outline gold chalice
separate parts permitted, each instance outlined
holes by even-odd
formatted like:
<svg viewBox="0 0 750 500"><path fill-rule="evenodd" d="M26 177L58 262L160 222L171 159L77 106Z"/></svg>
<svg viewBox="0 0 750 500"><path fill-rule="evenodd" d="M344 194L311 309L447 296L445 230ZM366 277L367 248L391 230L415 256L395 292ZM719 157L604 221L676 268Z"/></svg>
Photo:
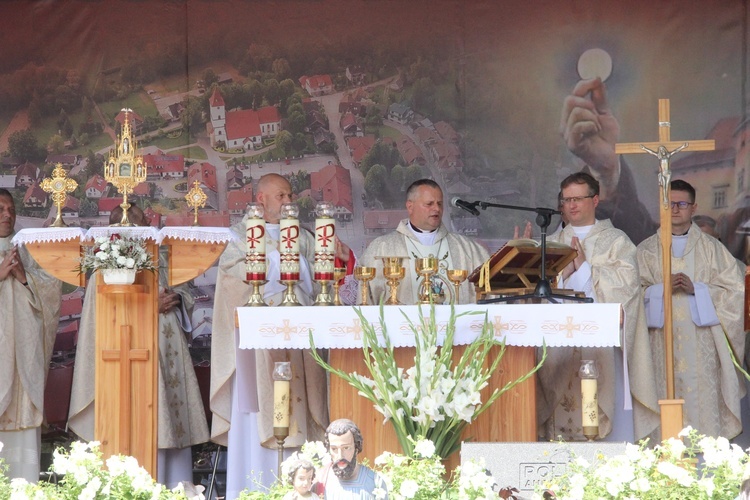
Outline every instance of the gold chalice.
<svg viewBox="0 0 750 500"><path fill-rule="evenodd" d="M368 305L368 282L375 278L376 274L376 267L359 266L354 268L354 275L355 279L361 282L361 300L360 305Z"/></svg>
<svg viewBox="0 0 750 500"><path fill-rule="evenodd" d="M468 275L468 271L464 269L449 269L446 273L448 279L454 286L455 293L454 298L454 304L459 304L460 290L460 286L463 281L465 281Z"/></svg>
<svg viewBox="0 0 750 500"><path fill-rule="evenodd" d="M405 276L405 270L403 266L403 261L404 257L379 257L383 262L383 275L386 279L386 283L389 289L389 297L385 302L386 305L397 305L401 304L398 300L398 289L400 282Z"/></svg>
<svg viewBox="0 0 750 500"><path fill-rule="evenodd" d="M432 296L432 283L431 276L437 273L438 269L438 259L431 255L429 257L417 258L415 264L415 270L418 275L422 276L423 280L419 288L418 295L418 303L423 304L430 304Z"/></svg>
<svg viewBox="0 0 750 500"><path fill-rule="evenodd" d="M340 282L346 275L346 267L339 267L334 269L334 285L333 283L334 292L333 305L342 305L339 294Z"/></svg>

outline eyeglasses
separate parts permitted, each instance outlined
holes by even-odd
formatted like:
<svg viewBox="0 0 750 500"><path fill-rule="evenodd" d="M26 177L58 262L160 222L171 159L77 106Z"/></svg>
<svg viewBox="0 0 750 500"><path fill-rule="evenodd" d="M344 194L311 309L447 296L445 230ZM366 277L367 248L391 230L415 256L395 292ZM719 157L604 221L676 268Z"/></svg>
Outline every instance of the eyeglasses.
<svg viewBox="0 0 750 500"><path fill-rule="evenodd" d="M681 210L687 209L690 206L694 204L693 202L681 201L677 202L670 202L670 205L671 209L678 208Z"/></svg>
<svg viewBox="0 0 750 500"><path fill-rule="evenodd" d="M561 205L566 205L572 203L579 203L586 199L592 198L597 195L588 195L589 196L559 198L561 199L559 200Z"/></svg>

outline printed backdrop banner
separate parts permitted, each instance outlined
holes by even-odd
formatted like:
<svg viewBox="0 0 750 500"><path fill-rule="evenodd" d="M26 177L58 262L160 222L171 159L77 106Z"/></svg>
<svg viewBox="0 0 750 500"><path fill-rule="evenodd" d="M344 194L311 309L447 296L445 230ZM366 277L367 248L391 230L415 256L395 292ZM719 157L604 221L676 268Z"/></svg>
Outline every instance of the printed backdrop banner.
<svg viewBox="0 0 750 500"><path fill-rule="evenodd" d="M188 186L199 180L209 199L198 220L205 226L227 226L241 219L259 176L272 171L289 176L300 203L303 222L309 222L312 207L323 197L337 206L337 233L356 253L403 217L404 188L414 179L429 176L439 182L447 196L512 205L556 207L560 179L586 166L602 181L600 210L637 243L656 230L658 160L647 154L613 157L614 142L655 141L658 137L657 99L671 100L671 133L673 140L715 139L716 151L677 154L673 158L673 178L683 178L698 187L697 213L715 218L719 234L736 256L744 259L749 183L746 144L748 4L746 0L665 1L415 0L405 1L295 0L91 0L45 1L18 0L0 3L0 185L14 192L21 228L40 227L54 215L54 207L38 181L60 161L80 185L64 208L67 223L87 227L106 224L111 209L121 201L101 177L103 162L120 128L123 108L133 109L138 142L148 167L148 179L132 196L156 226L189 226L193 220L183 198ZM477 238L493 252L529 217L525 211L487 209L477 217L447 206L444 221L454 230ZM196 332L210 333L214 273L196 280Z"/></svg>

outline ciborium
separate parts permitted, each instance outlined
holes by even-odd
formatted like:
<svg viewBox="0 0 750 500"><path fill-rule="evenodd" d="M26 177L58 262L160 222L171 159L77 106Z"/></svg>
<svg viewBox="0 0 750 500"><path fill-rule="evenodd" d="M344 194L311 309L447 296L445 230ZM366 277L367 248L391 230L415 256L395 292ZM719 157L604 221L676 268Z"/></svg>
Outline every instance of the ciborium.
<svg viewBox="0 0 750 500"><path fill-rule="evenodd" d="M437 258L431 255L428 257L417 258L415 262L415 270L418 275L422 277L422 282L419 287L418 292L418 304L428 304L435 302L433 298L434 293L433 288L432 276L438 272L439 263Z"/></svg>
<svg viewBox="0 0 750 500"><path fill-rule="evenodd" d="M375 278L376 274L376 267L360 266L354 268L354 276L357 281L361 282L360 289L361 287L361 298L360 305L368 305L368 282Z"/></svg>
<svg viewBox="0 0 750 500"><path fill-rule="evenodd" d="M389 296L385 303L387 305L399 305L402 303L398 301L398 289L400 282L405 276L405 270L403 266L403 261L404 257L379 257L383 262L383 267L382 272L389 290Z"/></svg>
<svg viewBox="0 0 750 500"><path fill-rule="evenodd" d="M454 291L453 304L459 304L460 290L460 286L462 282L466 280L468 275L468 271L464 269L450 269L446 271L446 275L449 281L454 285Z"/></svg>
<svg viewBox="0 0 750 500"><path fill-rule="evenodd" d="M347 269L344 267L335 267L334 270L334 281L333 285L334 291L333 305L343 305L341 301L339 292L340 286L340 281L345 278Z"/></svg>

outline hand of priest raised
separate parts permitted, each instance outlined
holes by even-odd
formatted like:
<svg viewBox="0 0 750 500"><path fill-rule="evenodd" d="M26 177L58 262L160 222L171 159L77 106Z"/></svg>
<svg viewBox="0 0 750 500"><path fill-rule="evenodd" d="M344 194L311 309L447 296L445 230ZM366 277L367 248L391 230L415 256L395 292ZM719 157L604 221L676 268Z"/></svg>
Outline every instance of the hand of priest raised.
<svg viewBox="0 0 750 500"><path fill-rule="evenodd" d="M514 234L513 239L517 239L521 238L528 239L532 238L532 226L530 221L527 221L524 228L523 236L520 236L520 230L519 226L514 226Z"/></svg>
<svg viewBox="0 0 750 500"><path fill-rule="evenodd" d="M348 263L350 256L350 248L345 244L337 237L335 237L335 257L339 259L344 263Z"/></svg>
<svg viewBox="0 0 750 500"><path fill-rule="evenodd" d="M571 246L578 252L573 262L576 270L578 270L586 260L584 249L579 239L574 236L571 240Z"/></svg>
<svg viewBox="0 0 750 500"><path fill-rule="evenodd" d="M606 87L600 78L578 81L571 94L564 99L560 126L560 132L569 150L585 162L600 183L600 199L607 199L616 189L619 181L620 169L619 159L615 153L615 145L619 136L619 124L609 108L606 96Z"/></svg>

